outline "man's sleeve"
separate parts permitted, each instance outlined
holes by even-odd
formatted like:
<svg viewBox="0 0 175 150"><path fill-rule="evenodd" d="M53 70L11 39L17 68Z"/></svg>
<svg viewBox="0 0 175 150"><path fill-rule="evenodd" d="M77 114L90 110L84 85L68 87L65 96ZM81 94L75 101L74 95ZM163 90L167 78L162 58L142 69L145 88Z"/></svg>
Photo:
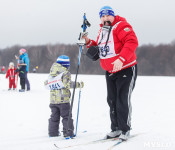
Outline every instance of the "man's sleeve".
<svg viewBox="0 0 175 150"><path fill-rule="evenodd" d="M123 62L128 60L133 56L138 45L138 41L134 31L133 30L131 26L131 25L126 22L121 22L118 27L117 31L117 35L118 39L122 42L123 46L123 47L119 55L119 59Z"/></svg>
<svg viewBox="0 0 175 150"><path fill-rule="evenodd" d="M97 46L97 43L93 40L89 39L91 40L87 43L87 48L91 47L92 46Z"/></svg>

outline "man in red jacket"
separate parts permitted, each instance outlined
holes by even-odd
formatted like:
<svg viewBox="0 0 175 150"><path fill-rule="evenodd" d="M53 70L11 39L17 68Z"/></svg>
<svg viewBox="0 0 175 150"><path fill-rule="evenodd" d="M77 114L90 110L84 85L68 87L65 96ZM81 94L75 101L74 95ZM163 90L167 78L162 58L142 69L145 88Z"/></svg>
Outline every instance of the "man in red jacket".
<svg viewBox="0 0 175 150"><path fill-rule="evenodd" d="M98 47L101 67L106 71L107 93L107 101L109 105L110 109L111 128L111 132L107 134L106 138L118 137L123 140L127 140L130 134L131 126L131 104L130 97L131 99L131 94L134 88L137 75L137 64L135 51L138 45L138 41L136 36L131 25L126 21L126 19L114 14L114 12L112 8L108 6L105 6L101 8L99 13L101 21L99 33L96 41L90 39L86 36L82 37L86 40L87 48L93 48L94 46Z"/></svg>
<svg viewBox="0 0 175 150"><path fill-rule="evenodd" d="M11 62L9 64L9 69L7 70L6 77L7 79L9 76L9 89L7 90L11 90L12 86L14 91L16 88L15 78L16 72L15 74L16 67L15 69L14 64L15 63Z"/></svg>

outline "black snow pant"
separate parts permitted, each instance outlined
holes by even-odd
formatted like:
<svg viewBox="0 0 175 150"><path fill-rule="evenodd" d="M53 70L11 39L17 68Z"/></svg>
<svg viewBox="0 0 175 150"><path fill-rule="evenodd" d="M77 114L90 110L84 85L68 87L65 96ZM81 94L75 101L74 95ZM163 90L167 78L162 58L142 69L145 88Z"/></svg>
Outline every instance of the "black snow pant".
<svg viewBox="0 0 175 150"><path fill-rule="evenodd" d="M25 83L27 87L27 90L30 90L30 85L27 75L28 73L26 71L25 78Z"/></svg>
<svg viewBox="0 0 175 150"><path fill-rule="evenodd" d="M68 123L68 119L70 106L70 103L63 103L61 104L50 104L51 111L51 115L49 121L49 126L48 128L49 132L49 136L58 136L59 132L60 117L62 117L63 130L63 134L65 137L68 136L73 136L74 134L74 129L72 115L71 118L69 121L69 125ZM67 133L67 129L69 129L68 131Z"/></svg>
<svg viewBox="0 0 175 150"><path fill-rule="evenodd" d="M21 89L24 89L25 91L25 78L21 78L20 76L20 81Z"/></svg>
<svg viewBox="0 0 175 150"><path fill-rule="evenodd" d="M132 109L131 104L131 94L134 88L136 79L137 77L137 65L134 66L130 67L122 70L116 73L111 74L107 72L106 72L107 92L107 101L110 108L111 129L112 131L119 130L126 132L131 129L131 113Z"/></svg>

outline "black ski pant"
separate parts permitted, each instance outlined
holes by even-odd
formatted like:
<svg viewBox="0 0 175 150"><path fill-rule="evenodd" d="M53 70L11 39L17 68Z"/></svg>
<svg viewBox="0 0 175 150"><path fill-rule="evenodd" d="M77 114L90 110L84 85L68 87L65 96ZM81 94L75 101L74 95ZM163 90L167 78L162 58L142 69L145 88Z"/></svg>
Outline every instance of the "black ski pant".
<svg viewBox="0 0 175 150"><path fill-rule="evenodd" d="M62 117L63 131L64 136L73 136L73 133L74 129L72 115L71 118L69 121L69 123L68 125L68 120L70 105L70 103L63 103L61 104L50 104L51 111L51 115L49 121L49 126L48 128L49 132L49 136L58 136L59 131L60 117ZM70 129L68 131L67 133L67 129ZM69 125L69 128L68 127Z"/></svg>
<svg viewBox="0 0 175 150"><path fill-rule="evenodd" d="M131 129L131 113L132 109L131 104L131 94L134 88L136 79L137 77L137 65L136 65L125 69L124 69L116 73L111 74L107 72L106 72L107 92L107 101L110 108L111 129L112 131L119 130L126 132Z"/></svg>
<svg viewBox="0 0 175 150"><path fill-rule="evenodd" d="M27 90L30 90L30 85L27 74L28 74L26 71L25 78L25 83L27 87Z"/></svg>
<svg viewBox="0 0 175 150"><path fill-rule="evenodd" d="M21 89L24 89L25 91L25 78L20 77L20 81Z"/></svg>

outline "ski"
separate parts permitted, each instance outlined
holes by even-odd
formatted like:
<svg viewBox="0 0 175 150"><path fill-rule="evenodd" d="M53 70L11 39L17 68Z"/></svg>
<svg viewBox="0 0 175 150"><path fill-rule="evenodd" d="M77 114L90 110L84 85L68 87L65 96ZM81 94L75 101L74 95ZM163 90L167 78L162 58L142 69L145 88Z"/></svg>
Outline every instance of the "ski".
<svg viewBox="0 0 175 150"><path fill-rule="evenodd" d="M107 150L111 150L116 146L124 142L126 142L131 139L132 138L133 138L141 134L133 134L135 135L131 135L128 139L128 140L126 140L118 139L116 143L109 147Z"/></svg>
<svg viewBox="0 0 175 150"><path fill-rule="evenodd" d="M75 147L86 145L95 144L99 143L103 143L111 141L113 141L116 143L114 144L107 149L110 150L114 148L116 146L124 142L128 142L126 141L125 141L121 139L120 140L117 136L116 138L106 139L102 138L104 139L100 139L92 141L82 143L78 144L63 146L58 146L58 144L54 144L55 147L59 149L63 149ZM144 133L139 133L137 134L131 135L128 140L130 140L130 139L135 137L141 134L142 134ZM72 140L73 140L77 138L73 138Z"/></svg>
<svg viewBox="0 0 175 150"><path fill-rule="evenodd" d="M122 143L124 141L122 139L118 139L117 143L116 143L108 148L107 150L111 150L116 146Z"/></svg>
<svg viewBox="0 0 175 150"><path fill-rule="evenodd" d="M84 143L82 143L74 145L62 146L64 147L59 146L56 144L54 144L55 147L59 149L63 149L67 148L80 146L85 145L95 144L98 143L102 143L106 142L111 141L119 140L118 136L117 138L105 139L100 139L88 142ZM73 137L73 139L74 139L74 138Z"/></svg>

